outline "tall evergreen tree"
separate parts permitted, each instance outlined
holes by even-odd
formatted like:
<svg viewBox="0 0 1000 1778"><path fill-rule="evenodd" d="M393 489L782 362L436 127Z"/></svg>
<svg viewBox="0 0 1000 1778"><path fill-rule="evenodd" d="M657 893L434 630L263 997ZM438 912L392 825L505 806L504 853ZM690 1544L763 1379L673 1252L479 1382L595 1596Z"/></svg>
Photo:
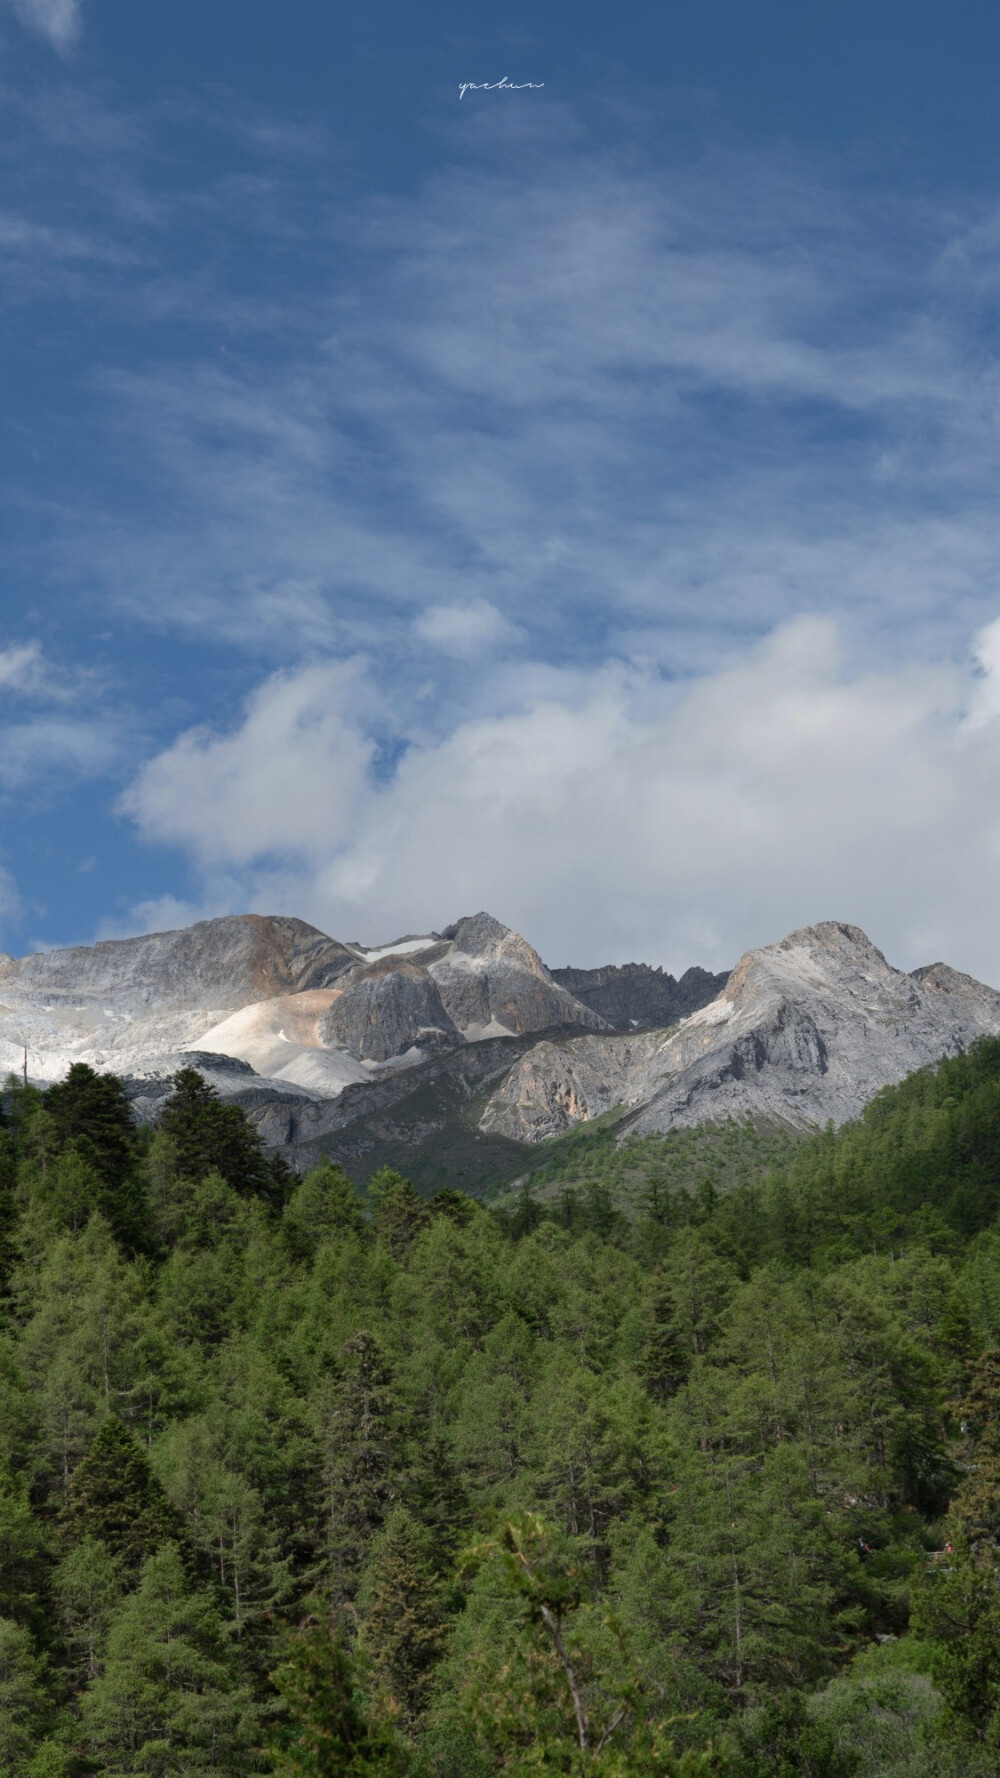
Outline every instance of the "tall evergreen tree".
<svg viewBox="0 0 1000 1778"><path fill-rule="evenodd" d="M71 1143L83 1143L111 1193L121 1193L133 1169L136 1155L136 1133L127 1096L120 1080L112 1074L97 1072L85 1063L73 1063L64 1079L48 1088L43 1097L44 1108L51 1119L60 1150Z"/></svg>
<svg viewBox="0 0 1000 1778"><path fill-rule="evenodd" d="M5 1618L0 1618L0 1775L4 1778L19 1778L28 1773L33 1754L53 1721L54 1713L51 1696L47 1685L45 1664L35 1651L30 1634L24 1627Z"/></svg>
<svg viewBox="0 0 1000 1778"><path fill-rule="evenodd" d="M426 1708L435 1667L444 1643L444 1613L441 1583L433 1537L404 1506L393 1508L370 1556L359 1600L362 1623L362 1645L383 1691L405 1726L410 1727Z"/></svg>
<svg viewBox="0 0 1000 1778"><path fill-rule="evenodd" d="M335 1602L349 1602L357 1591L361 1568L396 1496L397 1468L392 1377L379 1343L368 1331L362 1331L342 1349L342 1369L324 1418L325 1484L328 1554L331 1590Z"/></svg>
<svg viewBox="0 0 1000 1778"><path fill-rule="evenodd" d="M410 1181L390 1167L383 1167L370 1178L367 1185L367 1192L373 1207L372 1228L377 1238L384 1240L395 1257L403 1258L429 1219L428 1207Z"/></svg>
<svg viewBox="0 0 1000 1778"><path fill-rule="evenodd" d="M126 1598L115 1615L108 1634L102 1674L92 1682L82 1698L82 1724L87 1743L106 1778L164 1778L207 1771L243 1778L264 1765L254 1751L259 1738L258 1718L246 1686L242 1682L210 1593L191 1585L176 1547L167 1544L146 1561L137 1590Z"/></svg>
<svg viewBox="0 0 1000 1778"><path fill-rule="evenodd" d="M167 1140L163 1162L181 1179L198 1182L214 1170L242 1196L258 1196L279 1209L288 1195L293 1178L285 1162L268 1158L259 1136L239 1106L224 1104L196 1070L188 1068L175 1075L173 1092L162 1109L159 1128Z"/></svg>
<svg viewBox="0 0 1000 1778"><path fill-rule="evenodd" d="M322 1242L331 1238L362 1235L366 1226L360 1197L341 1166L325 1161L308 1173L293 1189L286 1205L283 1224L290 1247L297 1258L310 1258Z"/></svg>
<svg viewBox="0 0 1000 1778"><path fill-rule="evenodd" d="M271 1677L286 1709L271 1743L271 1759L277 1778L402 1778L405 1761L390 1725L384 1720L375 1720L362 1702L351 1658L342 1634L333 1628L325 1612L306 1620L290 1641L285 1659Z"/></svg>
<svg viewBox="0 0 1000 1778"><path fill-rule="evenodd" d="M179 1522L141 1447L120 1420L112 1416L104 1421L89 1451L72 1475L64 1519L77 1538L96 1538L133 1569L164 1541L179 1534Z"/></svg>
<svg viewBox="0 0 1000 1778"><path fill-rule="evenodd" d="M98 1678L108 1629L125 1590L125 1565L121 1557L113 1556L104 1544L90 1535L73 1546L52 1576L52 1589L57 1605L62 1642L69 1655L70 1670L80 1686Z"/></svg>

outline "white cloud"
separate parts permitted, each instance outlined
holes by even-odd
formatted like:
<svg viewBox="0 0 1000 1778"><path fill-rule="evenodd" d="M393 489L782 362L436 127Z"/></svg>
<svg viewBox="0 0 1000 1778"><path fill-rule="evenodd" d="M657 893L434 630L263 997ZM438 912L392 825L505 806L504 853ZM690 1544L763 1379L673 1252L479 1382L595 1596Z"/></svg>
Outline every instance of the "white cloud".
<svg viewBox="0 0 1000 1778"><path fill-rule="evenodd" d="M0 725L0 787L9 792L20 789L37 780L60 775L71 778L100 777L109 770L117 756L117 738L113 724L100 719L41 718Z"/></svg>
<svg viewBox="0 0 1000 1778"><path fill-rule="evenodd" d="M36 641L0 648L0 789L9 794L37 782L99 777L110 769L118 755L122 717L120 713L67 714L64 707L92 699L100 689L100 677L84 669L67 669L48 660ZM28 705L48 706L44 713L13 716L10 712Z"/></svg>
<svg viewBox="0 0 1000 1778"><path fill-rule="evenodd" d="M516 641L522 633L513 625L489 602L480 598L464 604L431 604L419 615L413 626L415 635L422 641L446 654L461 659L469 659Z"/></svg>
<svg viewBox="0 0 1000 1778"><path fill-rule="evenodd" d="M333 662L274 676L250 699L242 728L232 735L219 735L205 725L182 735L172 747L148 764L121 803L124 811L137 817L146 836L186 845L204 864L246 865L270 853L294 853L310 859L322 858L352 826L376 747L361 731L353 717L359 673L357 665Z"/></svg>
<svg viewBox="0 0 1000 1778"><path fill-rule="evenodd" d="M79 35L81 24L81 8L78 0L9 0L12 9L21 22L29 29L47 39L58 52L65 53L72 48Z"/></svg>
<svg viewBox="0 0 1000 1778"><path fill-rule="evenodd" d="M980 671L946 662L872 671L851 660L832 621L793 619L728 665L680 686L614 662L505 714L464 721L441 741L411 745L387 779L375 775L357 679L345 683L340 667L314 667L267 681L232 734L188 733L140 775L127 803L144 836L185 846L214 869L238 870L245 904L298 913L336 934L376 940L398 930L426 930L483 905L526 932L553 964L638 957L680 968L695 960L721 966L747 947L824 917L861 923L894 960L910 966L939 957L1000 983L1000 720L967 721L1000 671L981 643Z"/></svg>
<svg viewBox="0 0 1000 1778"><path fill-rule="evenodd" d="M35 693L44 686L47 676L44 671L41 650L37 643L14 645L0 650L0 688L10 691Z"/></svg>

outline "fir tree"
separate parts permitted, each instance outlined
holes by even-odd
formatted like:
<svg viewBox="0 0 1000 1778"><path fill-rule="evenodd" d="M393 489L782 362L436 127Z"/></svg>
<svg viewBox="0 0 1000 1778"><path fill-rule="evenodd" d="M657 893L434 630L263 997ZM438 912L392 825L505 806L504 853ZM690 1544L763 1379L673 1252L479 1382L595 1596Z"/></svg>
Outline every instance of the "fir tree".
<svg viewBox="0 0 1000 1778"><path fill-rule="evenodd" d="M427 1225L429 1214L427 1206L410 1181L391 1168L385 1166L372 1176L367 1183L367 1192L373 1207L372 1225L375 1236L384 1241L393 1255L398 1258L404 1257L419 1233Z"/></svg>
<svg viewBox="0 0 1000 1778"><path fill-rule="evenodd" d="M178 1550L167 1544L145 1562L138 1589L121 1604L109 1628L102 1672L82 1698L82 1723L88 1745L109 1778L166 1778L170 1775L206 1771L242 1778L261 1767L253 1751L258 1737L257 1717L246 1686L242 1684L213 1601L206 1591L191 1586Z"/></svg>
<svg viewBox="0 0 1000 1778"><path fill-rule="evenodd" d="M405 1763L390 1727L383 1721L374 1721L363 1705L346 1643L325 1615L309 1618L290 1641L286 1658L271 1677L286 1709L270 1748L273 1769L279 1778L402 1778Z"/></svg>
<svg viewBox="0 0 1000 1778"><path fill-rule="evenodd" d="M433 1537L404 1506L395 1507L373 1549L359 1600L362 1622L362 1646L387 1697L404 1724L410 1727L426 1707L435 1664L443 1646L444 1617L437 1551Z"/></svg>
<svg viewBox="0 0 1000 1778"><path fill-rule="evenodd" d="M115 1188L123 1183L132 1165L135 1143L135 1134L129 1105L122 1083L114 1075L97 1073L85 1063L73 1063L64 1080L47 1089L42 1099L62 1144L83 1137L91 1144L104 1177Z"/></svg>
<svg viewBox="0 0 1000 1778"><path fill-rule="evenodd" d="M291 1250L297 1259L311 1258L323 1241L333 1238L360 1237L366 1228L361 1200L343 1168L327 1160L309 1172L294 1188L286 1205L283 1224Z"/></svg>
<svg viewBox="0 0 1000 1778"><path fill-rule="evenodd" d="M101 1670L101 1661L109 1627L125 1590L124 1563L94 1537L88 1536L74 1546L52 1575L52 1590L57 1603L62 1640L69 1656L70 1671L81 1686L97 1678Z"/></svg>
<svg viewBox="0 0 1000 1778"><path fill-rule="evenodd" d="M30 1634L24 1627L4 1618L0 1618L0 1775L4 1778L19 1778L28 1771L32 1755L53 1719L54 1713L47 1685L45 1664L35 1651Z"/></svg>
<svg viewBox="0 0 1000 1778"><path fill-rule="evenodd" d="M278 1209L286 1199L293 1177L283 1161L272 1162L266 1155L260 1138L239 1106L225 1104L194 1068L181 1070L174 1078L174 1090L164 1106L158 1127L167 1140L163 1150L163 1162L180 1179L197 1182L214 1170L242 1196L258 1196Z"/></svg>
<svg viewBox="0 0 1000 1778"><path fill-rule="evenodd" d="M64 1518L76 1538L96 1538L133 1569L160 1544L178 1534L178 1521L143 1452L121 1421L112 1416L104 1421L89 1451L72 1475Z"/></svg>
<svg viewBox="0 0 1000 1778"><path fill-rule="evenodd" d="M327 1542L331 1584L334 1600L349 1601L355 1595L362 1566L396 1493L396 1463L391 1375L377 1340L364 1330L342 1348L342 1373L333 1393L324 1427Z"/></svg>

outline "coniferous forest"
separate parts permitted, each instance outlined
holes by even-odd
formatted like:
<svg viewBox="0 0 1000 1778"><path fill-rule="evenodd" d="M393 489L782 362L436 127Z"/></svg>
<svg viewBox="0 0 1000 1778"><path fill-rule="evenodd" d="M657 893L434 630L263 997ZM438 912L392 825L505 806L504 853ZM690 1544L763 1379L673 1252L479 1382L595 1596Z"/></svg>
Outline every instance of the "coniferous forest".
<svg viewBox="0 0 1000 1778"><path fill-rule="evenodd" d="M879 1095L857 1124L796 1143L733 1126L707 1146L669 1135L631 1151L628 1194L618 1192L624 1150L596 1143L579 1182L537 1196L526 1186L493 1210L447 1190L427 1199L386 1168L359 1190L331 1164L297 1180L193 1071L181 1073L155 1133L134 1128L122 1084L79 1065L47 1092L9 1082L0 1140L0 1772L4 1778L171 1777L196 1773L468 1778L554 1773L607 1778L986 1778L1000 1763L1000 1043L992 1039Z"/></svg>

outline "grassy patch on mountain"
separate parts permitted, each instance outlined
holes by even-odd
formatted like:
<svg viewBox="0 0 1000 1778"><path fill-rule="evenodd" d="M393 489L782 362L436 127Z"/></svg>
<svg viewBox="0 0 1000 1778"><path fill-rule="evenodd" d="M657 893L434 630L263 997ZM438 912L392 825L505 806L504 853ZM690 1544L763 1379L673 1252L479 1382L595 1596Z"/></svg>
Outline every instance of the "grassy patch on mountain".
<svg viewBox="0 0 1000 1778"><path fill-rule="evenodd" d="M775 1120L735 1120L622 1139L623 1109L618 1108L533 1148L517 1179L489 1192L489 1201L501 1209L510 1207L527 1190L535 1203L552 1209L567 1192L584 1193L595 1186L608 1194L614 1206L632 1219L649 1214L657 1220L670 1198L685 1195L703 1202L747 1186L786 1164L803 1136Z"/></svg>

